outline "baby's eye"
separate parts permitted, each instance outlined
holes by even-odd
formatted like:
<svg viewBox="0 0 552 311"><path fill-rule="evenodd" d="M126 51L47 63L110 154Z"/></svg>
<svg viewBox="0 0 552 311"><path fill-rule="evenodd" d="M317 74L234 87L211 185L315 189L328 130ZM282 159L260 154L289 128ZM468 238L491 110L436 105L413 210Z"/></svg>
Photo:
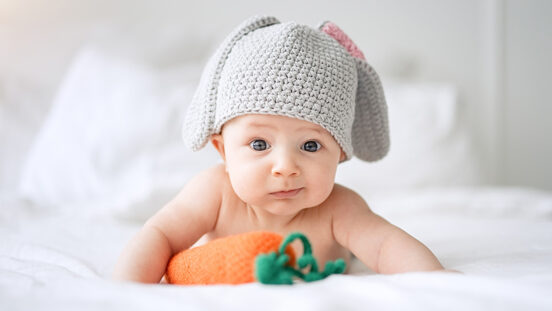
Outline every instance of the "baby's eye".
<svg viewBox="0 0 552 311"><path fill-rule="evenodd" d="M263 151L269 148L271 146L265 141L260 139L256 139L251 142L250 145L251 148L257 151Z"/></svg>
<svg viewBox="0 0 552 311"><path fill-rule="evenodd" d="M321 146L318 142L314 141L308 141L303 144L302 149L309 152L314 152L318 151L321 147Z"/></svg>

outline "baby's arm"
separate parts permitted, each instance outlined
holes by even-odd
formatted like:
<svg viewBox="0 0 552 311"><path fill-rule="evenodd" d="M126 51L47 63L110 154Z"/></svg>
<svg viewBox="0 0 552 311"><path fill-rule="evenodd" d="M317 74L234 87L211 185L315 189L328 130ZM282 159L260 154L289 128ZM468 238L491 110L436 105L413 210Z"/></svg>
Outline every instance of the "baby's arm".
<svg viewBox="0 0 552 311"><path fill-rule="evenodd" d="M388 274L415 271L431 271L444 269L435 256L426 246L399 228L391 224L381 217L373 213L361 197L349 189L339 186L338 194L335 199L341 202L335 203L337 207L334 214L333 221L334 236L338 242L349 249L365 264L375 272Z"/></svg>
<svg viewBox="0 0 552 311"><path fill-rule="evenodd" d="M113 279L135 281L149 283L158 283L161 279L165 272L167 264L172 255L191 246L205 233L211 230L215 225L221 201L220 183L223 179L224 169L220 165L201 173L188 182L177 196L149 219L124 249L117 262L113 274Z"/></svg>

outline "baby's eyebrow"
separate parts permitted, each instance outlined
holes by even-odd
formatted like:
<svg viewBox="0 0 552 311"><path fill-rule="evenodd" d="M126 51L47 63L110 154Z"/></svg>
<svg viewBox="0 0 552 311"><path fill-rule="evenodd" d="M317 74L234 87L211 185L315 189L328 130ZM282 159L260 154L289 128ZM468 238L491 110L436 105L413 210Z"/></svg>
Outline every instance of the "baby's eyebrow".
<svg viewBox="0 0 552 311"><path fill-rule="evenodd" d="M272 129L274 129L275 131L276 127L268 124L253 122L247 124L248 127L264 127Z"/></svg>
<svg viewBox="0 0 552 311"><path fill-rule="evenodd" d="M275 130L277 130L277 127L269 124L260 123L256 122L252 122L247 124L248 127L263 127ZM307 126L304 126L297 128L297 131L307 130L314 131L320 134L324 133L323 132L322 129L314 128L316 127Z"/></svg>
<svg viewBox="0 0 552 311"><path fill-rule="evenodd" d="M319 134L323 134L323 130L320 130L322 129L306 126L298 128L298 130L305 130L314 131L318 133Z"/></svg>

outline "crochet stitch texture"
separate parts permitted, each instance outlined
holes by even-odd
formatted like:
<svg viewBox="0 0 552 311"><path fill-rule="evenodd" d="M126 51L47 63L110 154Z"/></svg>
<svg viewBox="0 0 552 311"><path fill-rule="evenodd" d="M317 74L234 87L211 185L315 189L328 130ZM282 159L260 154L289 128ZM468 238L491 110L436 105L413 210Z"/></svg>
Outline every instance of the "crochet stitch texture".
<svg viewBox="0 0 552 311"><path fill-rule="evenodd" d="M280 23L276 18L268 16L253 16L242 23L229 34L208 62L202 74L198 87L190 104L183 127L183 137L187 146L194 150L199 150L206 144L211 134L219 133L224 123L235 117L246 114L268 114L289 116L318 124L330 132L345 152L347 161L354 155L365 161L375 161L384 157L389 149L389 140L386 102L378 76L367 62L358 47L332 22L323 22L316 29L294 22Z"/></svg>

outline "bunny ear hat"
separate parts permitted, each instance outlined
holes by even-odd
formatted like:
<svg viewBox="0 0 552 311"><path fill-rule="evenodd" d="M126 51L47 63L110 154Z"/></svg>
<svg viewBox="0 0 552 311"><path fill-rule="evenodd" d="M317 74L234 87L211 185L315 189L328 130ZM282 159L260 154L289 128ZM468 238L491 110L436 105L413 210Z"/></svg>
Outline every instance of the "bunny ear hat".
<svg viewBox="0 0 552 311"><path fill-rule="evenodd" d="M340 145L348 160L354 155L364 161L377 161L386 155L390 146L386 102L378 75L366 61L363 54L348 36L332 22L326 21L315 28L293 22L281 23L272 16L253 16L243 22L229 34L208 61L187 112L182 131L184 143L194 151L201 149L208 141L210 136L220 132L225 122L235 117L246 114L267 114L288 116L312 122L328 130Z"/></svg>

